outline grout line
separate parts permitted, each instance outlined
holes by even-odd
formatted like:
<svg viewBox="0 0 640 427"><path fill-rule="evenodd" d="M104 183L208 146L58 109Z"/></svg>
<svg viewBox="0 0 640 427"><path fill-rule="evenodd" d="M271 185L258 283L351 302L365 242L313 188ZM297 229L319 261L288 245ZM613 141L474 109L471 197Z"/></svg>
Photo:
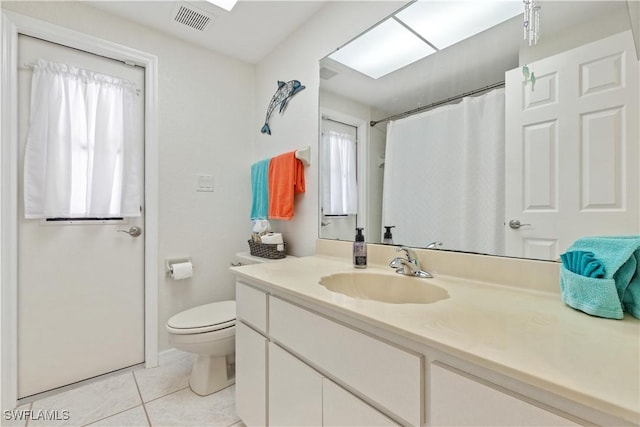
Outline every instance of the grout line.
<svg viewBox="0 0 640 427"><path fill-rule="evenodd" d="M240 423L241 422L243 421L236 415L236 419L237 418L233 423L226 427L232 427Z"/></svg>
<svg viewBox="0 0 640 427"><path fill-rule="evenodd" d="M132 373L136 387L140 397L142 407L149 426L151 427L152 425L145 403L145 402L141 393L140 388L135 375L133 371Z"/></svg>
<svg viewBox="0 0 640 427"><path fill-rule="evenodd" d="M28 410L29 410L31 414L32 409L33 411L33 406L34 402L33 401L28 404L29 405ZM28 426L30 420L30 417L28 417L25 423L25 427L29 427Z"/></svg>
<svg viewBox="0 0 640 427"><path fill-rule="evenodd" d="M41 401L50 397L59 395L63 393L81 388L88 385L98 383L104 380L117 377L120 375L124 375L129 372L139 369L143 364L136 364L95 376L81 380L49 390L38 393L22 398L18 400L18 405Z"/></svg>
<svg viewBox="0 0 640 427"><path fill-rule="evenodd" d="M95 423L106 419L123 413L136 408L139 406L142 406L142 403L140 405L136 405L132 407L124 409L124 410L114 413L104 417L97 420L94 420L88 423L89 424L84 424L83 427L85 427ZM132 375L133 377L133 372L130 372ZM135 382L135 375L134 377L134 384ZM141 401L142 402L142 398Z"/></svg>
<svg viewBox="0 0 640 427"><path fill-rule="evenodd" d="M112 417L123 413L136 408L139 406L143 406L141 405L137 405L123 410L119 412L114 413L102 418L95 420L92 421L87 424L83 424L82 427L86 427L98 422Z"/></svg>
<svg viewBox="0 0 640 427"><path fill-rule="evenodd" d="M149 402L143 402L143 404L147 404L158 400L171 395L190 388L190 387L188 384L187 386L167 393L167 394L160 396L157 397L148 401Z"/></svg>

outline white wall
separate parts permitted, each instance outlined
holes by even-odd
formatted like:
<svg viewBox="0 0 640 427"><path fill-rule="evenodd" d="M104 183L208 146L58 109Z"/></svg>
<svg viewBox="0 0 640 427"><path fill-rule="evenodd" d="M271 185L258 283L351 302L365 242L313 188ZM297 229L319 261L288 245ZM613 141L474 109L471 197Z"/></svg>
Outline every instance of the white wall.
<svg viewBox="0 0 640 427"><path fill-rule="evenodd" d="M305 170L306 194L296 196L295 215L292 221L272 221L273 228L283 233L291 254L301 256L313 254L318 233L318 144L319 60L331 52L402 6L406 2L364 1L330 1L274 51L258 64L256 80L256 115L253 128L255 161L308 145L312 147L311 166ZM276 81L299 79L307 88L293 97L283 115L273 114L270 121L272 136L260 134L259 130L263 125L266 108L276 89Z"/></svg>
<svg viewBox="0 0 640 427"><path fill-rule="evenodd" d="M565 51L603 38L629 29L630 25L630 21L629 12L623 8L618 8L608 15L600 16L594 20L567 28L560 32L550 35L541 34L540 39L537 45L530 46L523 44L519 53L519 62L521 66Z"/></svg>
<svg viewBox="0 0 640 427"><path fill-rule="evenodd" d="M233 277L227 268L235 252L248 249L246 241L250 231L249 211L250 203L249 168L252 160L247 155L254 137L250 125L254 116L254 91L255 67L219 54L189 44L91 7L81 2L2 2L2 7L84 33L147 52L158 56L159 213L159 350L170 348L164 326L170 316L184 309L203 303L234 298ZM191 256L194 264L194 278L181 282L174 282L165 278L164 263L165 258ZM212 174L214 178L214 193L195 192L195 178L198 173Z"/></svg>

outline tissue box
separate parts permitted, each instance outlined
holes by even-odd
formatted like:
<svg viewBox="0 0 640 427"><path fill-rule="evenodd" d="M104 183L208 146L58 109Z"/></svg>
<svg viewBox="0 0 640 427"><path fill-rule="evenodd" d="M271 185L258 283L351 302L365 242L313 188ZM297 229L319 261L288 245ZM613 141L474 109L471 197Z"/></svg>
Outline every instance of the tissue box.
<svg viewBox="0 0 640 427"><path fill-rule="evenodd" d="M251 255L271 259L282 259L286 257L286 243L276 244L259 243L252 240L248 240Z"/></svg>

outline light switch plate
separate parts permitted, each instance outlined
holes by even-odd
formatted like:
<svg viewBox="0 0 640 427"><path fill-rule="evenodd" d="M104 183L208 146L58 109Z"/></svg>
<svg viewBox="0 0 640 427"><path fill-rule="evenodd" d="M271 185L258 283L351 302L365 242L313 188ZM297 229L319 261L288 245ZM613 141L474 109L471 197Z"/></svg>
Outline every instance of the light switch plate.
<svg viewBox="0 0 640 427"><path fill-rule="evenodd" d="M211 175L204 174L200 174L198 175L197 176L197 180L196 191L203 192L213 192L213 176Z"/></svg>

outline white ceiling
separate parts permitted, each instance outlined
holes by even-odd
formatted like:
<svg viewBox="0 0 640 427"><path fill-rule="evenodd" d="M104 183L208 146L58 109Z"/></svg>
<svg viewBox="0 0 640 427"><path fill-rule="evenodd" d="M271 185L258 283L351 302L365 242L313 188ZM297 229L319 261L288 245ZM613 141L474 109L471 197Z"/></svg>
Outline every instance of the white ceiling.
<svg viewBox="0 0 640 427"><path fill-rule="evenodd" d="M392 114L407 110L500 81L504 78L504 70L518 67L518 52L522 43L522 15L382 78L375 81L332 60L324 59L322 65L339 73L335 78L321 81L321 88ZM319 1L309 0L240 0L230 13L205 1L191 0L184 2L168 0L104 1L89 0L90 5L187 41L250 63L259 62L330 0ZM626 1L566 1L544 0L541 16L542 38L546 38L573 25L626 7ZM215 16L204 32L173 21L178 3L187 3Z"/></svg>
<svg viewBox="0 0 640 427"><path fill-rule="evenodd" d="M190 1L186 2L149 0L147 1L89 1L95 7L174 36L197 45L222 53L249 63L257 63L262 59L323 6L327 1L254 1L240 0L230 13L205 1ZM186 3L214 16L213 20L202 32L180 23L174 21L174 14L178 3Z"/></svg>

